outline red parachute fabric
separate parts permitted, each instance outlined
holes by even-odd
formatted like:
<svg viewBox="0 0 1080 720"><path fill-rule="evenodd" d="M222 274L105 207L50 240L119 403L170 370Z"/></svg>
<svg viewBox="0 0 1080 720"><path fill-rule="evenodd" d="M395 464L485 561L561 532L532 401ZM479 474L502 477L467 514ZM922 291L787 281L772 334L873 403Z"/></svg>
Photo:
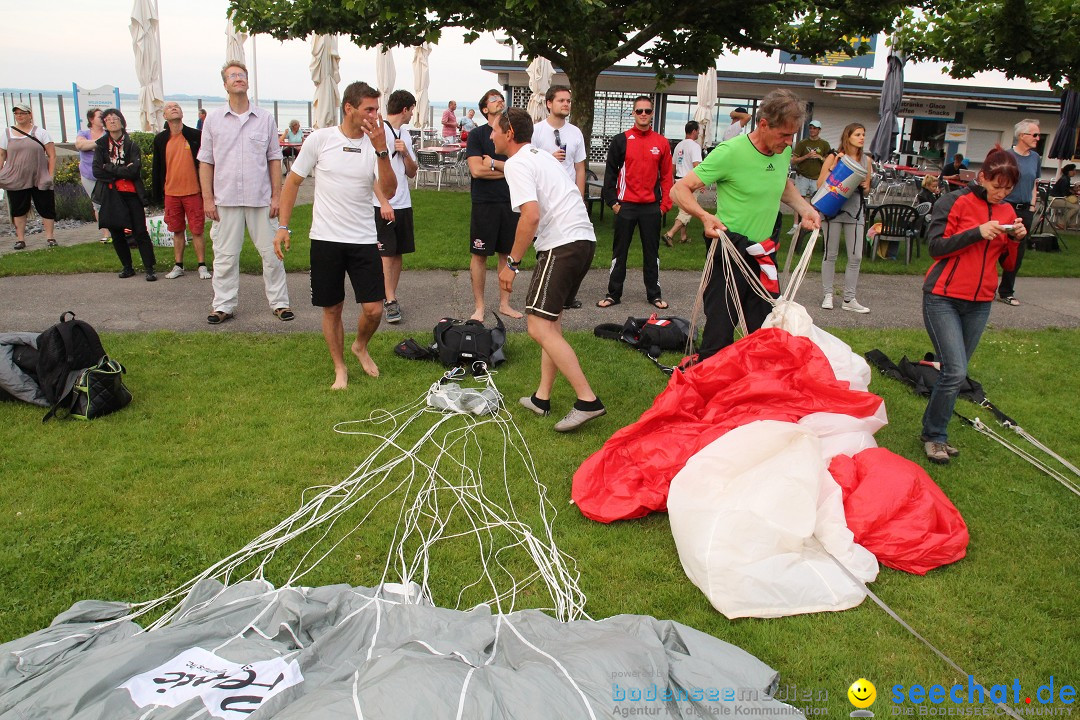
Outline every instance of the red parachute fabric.
<svg viewBox="0 0 1080 720"><path fill-rule="evenodd" d="M760 329L684 372L675 371L668 384L638 421L616 432L603 447L584 462L574 475L572 497L584 516L600 522L637 518L654 511L665 511L669 484L693 454L730 430L756 420L795 421L815 412L843 413L860 418L873 415L883 400L869 392L851 390L847 382L838 381L824 353L810 340L776 328Z"/></svg>
<svg viewBox="0 0 1080 720"><path fill-rule="evenodd" d="M968 528L959 511L925 471L919 465L884 448L874 448L861 451L853 457L841 455L832 458L829 471L842 489L846 520L856 542L870 551L887 567L925 576L928 571L964 558L969 540Z"/></svg>

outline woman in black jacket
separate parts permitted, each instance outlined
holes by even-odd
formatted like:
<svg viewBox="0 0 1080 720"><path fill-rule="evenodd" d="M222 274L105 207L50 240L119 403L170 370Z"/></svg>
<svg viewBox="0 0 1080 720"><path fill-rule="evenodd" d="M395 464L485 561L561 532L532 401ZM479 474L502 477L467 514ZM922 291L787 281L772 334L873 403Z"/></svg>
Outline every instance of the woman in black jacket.
<svg viewBox="0 0 1080 720"><path fill-rule="evenodd" d="M102 118L107 132L97 142L94 154L93 171L98 182L95 188L95 201L100 202L99 227L109 229L113 239L113 247L122 264L121 279L135 275L126 230L137 244L148 281L156 281L154 251L146 226L144 207L146 203L146 192L141 177L141 151L126 132L126 121L119 109L111 108L104 111Z"/></svg>

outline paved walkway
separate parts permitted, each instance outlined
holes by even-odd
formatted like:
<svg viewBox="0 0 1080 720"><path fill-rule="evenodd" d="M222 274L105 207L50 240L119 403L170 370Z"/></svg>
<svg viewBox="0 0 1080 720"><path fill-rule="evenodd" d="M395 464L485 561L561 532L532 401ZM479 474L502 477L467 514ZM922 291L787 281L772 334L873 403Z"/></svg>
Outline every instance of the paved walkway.
<svg viewBox="0 0 1080 720"><path fill-rule="evenodd" d="M214 328L206 323L212 297L211 281L201 281L193 271L175 281L163 278L167 267L164 263L157 283L146 283L140 275L122 281L113 273L0 278L0 332L44 330L69 308L101 331L142 331L157 330L231 332L320 332L320 310L311 306L308 273L291 273L287 281L297 319L286 324L273 317L264 297L261 275L241 275L238 317ZM922 328L920 276L864 275L860 278L859 301L873 310L869 315L820 310L820 276L809 273L796 299L807 307L816 323L825 328L894 327ZM469 276L467 269L459 271L404 271L398 291L405 320L391 327L425 339L441 316L465 319L474 311ZM1028 278L1021 276L1017 286L1020 308L994 303L990 321L991 327L1029 329L1080 327L1080 279ZM604 322L623 322L627 316L645 317L655 310L646 302L640 270L629 270L623 303L607 310L594 307L606 291L606 270L593 270L586 279L579 294L586 306L564 314L563 327L587 331ZM689 317L699 281L698 272L663 271L661 277L665 298L672 306L664 313ZM56 230L61 246L96 241L98 232L91 223L78 228ZM488 302L497 303L497 278L489 271L487 283ZM300 203L311 203L315 182L307 181L301 188ZM515 299L519 304L528 282L528 271L516 282ZM350 303L346 310L346 327L355 327L358 309ZM29 250L46 246L43 234L28 236ZM526 321L506 319L508 329L524 331ZM0 243L0 256L14 251L10 242Z"/></svg>
<svg viewBox="0 0 1080 720"><path fill-rule="evenodd" d="M43 330L69 309L102 331L144 331L155 330L233 332L320 332L320 310L310 305L308 273L291 273L287 281L297 319L286 323L273 318L263 292L261 275L241 275L238 317L214 328L206 323L212 296L211 283L190 272L182 278L148 283L139 275L122 281L113 273L49 276L0 277L0 294L4 309L0 319L0 332ZM922 328L920 277L863 275L858 299L873 310L869 315L820 308L820 278L808 274L797 299L807 307L816 323L825 328L892 327ZM404 271L398 291L405 319L392 327L425 339L441 316L467 318L474 310L468 271ZM1080 328L1080 279L1019 278L1018 285L1019 308L994 303L989 324L997 328L1039 329L1053 327ZM606 271L592 270L579 293L586 307L564 313L564 327L589 331L601 322L623 322L627 316L646 316L654 309L646 303L640 271L629 271L623 303L610 309L595 308L595 301L603 296L606 285ZM698 273L666 271L661 276L670 314L689 317L699 280ZM497 302L495 273L489 271L487 293L490 302ZM346 327L354 327L359 309L350 303L346 310ZM515 298L519 303L527 282L527 272L516 283ZM509 330L524 330L526 321L506 319Z"/></svg>

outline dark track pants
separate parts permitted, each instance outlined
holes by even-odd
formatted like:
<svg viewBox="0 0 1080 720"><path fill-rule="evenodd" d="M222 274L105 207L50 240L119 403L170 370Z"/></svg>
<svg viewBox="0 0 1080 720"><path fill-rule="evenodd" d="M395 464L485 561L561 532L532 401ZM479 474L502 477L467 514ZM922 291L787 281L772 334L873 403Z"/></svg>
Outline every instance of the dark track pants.
<svg viewBox="0 0 1080 720"><path fill-rule="evenodd" d="M608 296L617 301L622 297L626 273L627 256L633 237L635 227L639 228L643 251L643 275L647 298L651 302L662 298L659 282L659 250L662 216L658 203L645 204L631 203L622 203L620 210L615 216L614 226L613 257L609 273Z"/></svg>
<svg viewBox="0 0 1080 720"><path fill-rule="evenodd" d="M722 251L717 247L710 279L703 292L703 308L706 319L698 358L703 360L734 342L734 332L738 322L738 314L734 298L729 297L728 283L723 271ZM743 310L748 332L757 331L772 310L772 305L753 292L745 277L736 270L734 292ZM729 233L729 237L734 241L742 259L753 272L757 272L758 264L756 259L745 251L750 242L734 233ZM707 241L717 242L713 238Z"/></svg>

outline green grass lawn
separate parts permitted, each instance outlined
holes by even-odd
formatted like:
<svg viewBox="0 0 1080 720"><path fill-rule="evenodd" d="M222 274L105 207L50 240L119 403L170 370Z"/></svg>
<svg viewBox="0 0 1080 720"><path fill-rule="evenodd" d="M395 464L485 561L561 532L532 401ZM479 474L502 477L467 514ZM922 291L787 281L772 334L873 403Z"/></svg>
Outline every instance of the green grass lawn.
<svg viewBox="0 0 1080 720"><path fill-rule="evenodd" d="M462 270L468 267L470 201L468 193L420 189L413 191L414 215L417 252L405 258L405 268ZM111 246L90 243L56 249L10 254L0 257L0 276L116 271L120 267ZM1080 277L1080 234L1065 234L1069 249L1060 253L1027 253L1021 273L1029 276L1052 277ZM687 233L694 241L669 248L661 246L661 269L700 271L704 257L701 223L694 219ZM309 239L312 205L302 205L295 208L292 218L292 249L285 260L287 271L309 270ZM599 247L592 264L594 268L606 268L610 265L614 214L607 208L601 221L598 206L592 215ZM863 273L924 274L931 263L924 246L920 257L914 257L910 265L894 261L863 261ZM241 250L241 271L249 273L261 273L261 260L253 245L248 241ZM171 248L156 248L159 269L170 268L173 257ZM640 268L642 263L640 242L634 242L628 256L629 267ZM820 240L810 271L820 271L821 245ZM667 230L676 217L673 210L668 215ZM524 267L531 267L532 256L529 252L524 261ZM786 257L788 236L784 235L782 254ZM791 217L785 216L785 230L790 229ZM845 263L842 255L837 267L841 271ZM188 250L188 261L193 262L193 253Z"/></svg>
<svg viewBox="0 0 1080 720"><path fill-rule="evenodd" d="M400 334L377 333L372 351L384 374L376 381L355 374L346 392L331 392L332 371L322 338L317 335L131 334L106 334L105 347L126 365L135 402L121 413L89 423L70 421L40 424L41 409L18 403L0 403L0 476L4 481L0 541L0 642L37 630L76 600L93 598L141 601L157 597L229 554L297 509L305 488L342 481L374 449L373 440L334 433L333 425L416 399L440 374L436 365L400 360L389 353ZM538 418L516 406L516 398L532 392L538 372L538 349L524 334L512 334L507 345L509 361L495 376L559 514L553 526L560 549L575 557L593 618L632 612L677 620L745 648L779 670L782 685L828 693L827 709L834 718L850 712L845 689L859 676L873 681L883 699L893 684L958 682L947 667L869 600L853 610L776 619L728 621L708 604L681 569L665 514L605 526L586 519L569 503L571 478L577 466L619 428L636 420L667 382L657 369L627 348L580 333L573 337L584 367L610 414L573 435L557 435L550 427L573 399L565 382L556 385L554 418ZM1018 679L1031 691L1053 676L1058 685L1080 680L1080 637L1076 631L1079 524L1078 498L1007 451L954 421L951 438L964 452L945 468L926 466L917 437L924 402L893 381L875 375L871 389L885 397L891 423L877 434L880 444L923 464L964 514L972 536L967 558L920 578L884 568L872 589L914 626L986 685ZM986 332L970 370L998 405L1075 464L1080 440L1075 352L1080 332L1051 330L1038 332ZM304 584L373 584L379 580L395 519L384 507L307 577ZM432 585L437 603L454 605L460 587L476 576L478 559L475 546L451 545L433 555ZM924 332L915 330L841 332L858 353L878 347L895 359L920 354L930 347ZM311 544L304 537L279 551L268 579L278 583ZM526 518L535 510L535 492L525 477L510 474L510 491ZM502 440L494 431L479 440L489 470ZM527 590L522 603L543 605L544 598ZM338 536L357 523L355 517L336 528ZM987 417L962 401L959 410ZM483 598L467 593L465 605Z"/></svg>

